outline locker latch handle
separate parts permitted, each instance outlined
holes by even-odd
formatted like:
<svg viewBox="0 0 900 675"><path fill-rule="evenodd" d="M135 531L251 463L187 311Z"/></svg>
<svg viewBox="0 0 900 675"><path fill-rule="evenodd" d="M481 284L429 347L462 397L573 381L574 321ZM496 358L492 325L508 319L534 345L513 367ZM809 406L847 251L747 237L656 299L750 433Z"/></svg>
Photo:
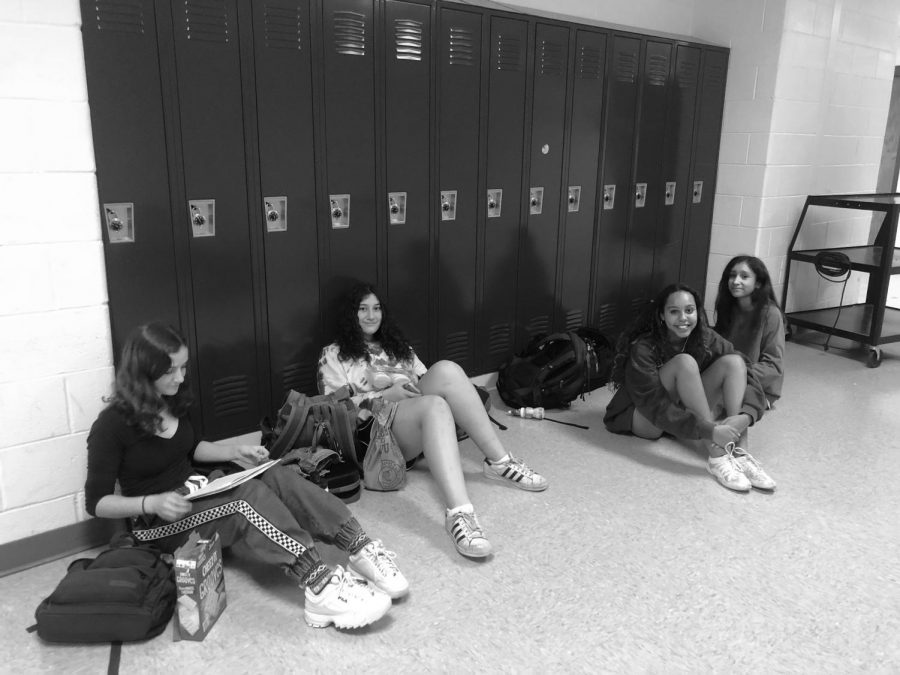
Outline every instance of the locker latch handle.
<svg viewBox="0 0 900 675"><path fill-rule="evenodd" d="M266 201L265 203L267 220L271 222L275 222L279 220L279 214L277 210L273 206L270 202Z"/></svg>
<svg viewBox="0 0 900 675"><path fill-rule="evenodd" d="M108 219L108 223L111 230L118 232L124 227L116 212L111 209L106 208L106 212Z"/></svg>
<svg viewBox="0 0 900 675"><path fill-rule="evenodd" d="M202 226L206 223L206 219L195 205L191 205L192 222L194 226L198 227Z"/></svg>

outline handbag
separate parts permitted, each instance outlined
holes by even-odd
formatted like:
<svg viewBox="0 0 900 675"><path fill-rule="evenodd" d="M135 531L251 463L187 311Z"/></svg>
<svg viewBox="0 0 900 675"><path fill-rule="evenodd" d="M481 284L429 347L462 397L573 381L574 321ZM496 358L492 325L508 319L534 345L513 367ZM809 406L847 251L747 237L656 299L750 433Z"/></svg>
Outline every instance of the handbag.
<svg viewBox="0 0 900 675"><path fill-rule="evenodd" d="M295 448L316 447L322 439L326 439L320 444L338 453L343 461L349 461L358 466L355 450L355 438L357 409L350 396L350 391L347 386L333 393L310 396L291 389L278 413L274 425L266 417L260 424L262 433L261 442L269 451L269 456L274 459L279 458Z"/></svg>
<svg viewBox="0 0 900 675"><path fill-rule="evenodd" d="M402 489L406 482L406 462L391 428L397 409L397 403L375 398L372 403L372 411L374 418L368 449L363 460L363 483L367 489L379 491L390 491Z"/></svg>

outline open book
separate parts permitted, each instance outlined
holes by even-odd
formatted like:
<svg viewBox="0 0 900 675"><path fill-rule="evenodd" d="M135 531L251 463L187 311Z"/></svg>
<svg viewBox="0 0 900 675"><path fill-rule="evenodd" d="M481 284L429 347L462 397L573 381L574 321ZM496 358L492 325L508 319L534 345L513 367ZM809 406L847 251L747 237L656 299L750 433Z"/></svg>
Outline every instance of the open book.
<svg viewBox="0 0 900 675"><path fill-rule="evenodd" d="M210 482L202 488L190 494L185 496L185 499L192 500L229 490L246 481L259 475L280 461L279 459L272 459L262 464L236 473L226 475Z"/></svg>

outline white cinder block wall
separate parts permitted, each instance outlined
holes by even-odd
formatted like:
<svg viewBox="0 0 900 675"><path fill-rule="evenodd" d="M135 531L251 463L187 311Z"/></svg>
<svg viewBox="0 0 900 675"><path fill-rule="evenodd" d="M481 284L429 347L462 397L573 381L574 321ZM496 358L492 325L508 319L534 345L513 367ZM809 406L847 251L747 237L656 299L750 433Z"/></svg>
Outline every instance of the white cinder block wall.
<svg viewBox="0 0 900 675"><path fill-rule="evenodd" d="M0 545L84 520L81 495L85 473L85 435L113 378L102 247L77 0L0 0ZM746 251L760 255L780 279L790 234L804 196L809 193L874 190L894 64L898 62L900 3L890 0L634 0L598 3L594 0L554 0L552 11L646 30L688 35L732 47L709 273L713 281L729 256ZM528 10L546 10L546 0L507 0L504 4Z"/></svg>
<svg viewBox="0 0 900 675"><path fill-rule="evenodd" d="M97 201L97 191L77 0L0 0L0 545L86 519L79 494L85 482L85 435L101 406L113 376L104 264Z"/></svg>

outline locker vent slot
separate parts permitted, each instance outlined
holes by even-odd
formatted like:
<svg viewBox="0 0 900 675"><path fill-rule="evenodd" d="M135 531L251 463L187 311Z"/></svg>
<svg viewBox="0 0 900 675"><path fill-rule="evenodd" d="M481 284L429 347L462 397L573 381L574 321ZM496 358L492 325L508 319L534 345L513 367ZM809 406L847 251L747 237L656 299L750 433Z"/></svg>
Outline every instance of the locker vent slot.
<svg viewBox="0 0 900 675"><path fill-rule="evenodd" d="M366 28L365 15L349 11L340 10L334 12L333 19L336 53L352 56L366 56Z"/></svg>
<svg viewBox="0 0 900 675"><path fill-rule="evenodd" d="M540 67L540 74L543 76L559 76L563 74L564 70L563 50L560 44L546 40L542 40L541 44Z"/></svg>
<svg viewBox="0 0 900 675"><path fill-rule="evenodd" d="M615 73L615 79L620 82L632 84L636 82L638 69L638 61L636 52L629 52L621 51L616 54Z"/></svg>
<svg viewBox="0 0 900 675"><path fill-rule="evenodd" d="M396 60L421 61L423 53L423 23L419 21L404 19L395 19L394 23Z"/></svg>
<svg viewBox="0 0 900 675"><path fill-rule="evenodd" d="M302 363L292 363L285 366L282 371L282 388L285 395L292 389L302 392L305 392L310 384L315 381L316 368L308 362Z"/></svg>
<svg viewBox="0 0 900 675"><path fill-rule="evenodd" d="M649 301L649 299L643 296L632 298L630 303L632 316L636 316L640 314L644 310L646 306Z"/></svg>
<svg viewBox="0 0 900 675"><path fill-rule="evenodd" d="M265 44L266 48L290 49L302 50L302 28L300 7L285 7L266 3L265 8Z"/></svg>
<svg viewBox="0 0 900 675"><path fill-rule="evenodd" d="M533 317L526 327L525 329L527 334L531 337L540 334L548 334L550 331L550 319L548 315Z"/></svg>
<svg viewBox="0 0 900 675"><path fill-rule="evenodd" d="M696 87L698 82L698 63L694 60L682 60L678 65L676 74L677 86L683 89L691 89Z"/></svg>
<svg viewBox="0 0 900 675"><path fill-rule="evenodd" d="M247 410L249 406L248 387L248 378L242 374L218 379L212 382L214 411L217 416L224 416L233 415Z"/></svg>
<svg viewBox="0 0 900 675"><path fill-rule="evenodd" d="M667 82L669 67L669 60L666 56L654 54L649 56L646 67L646 80L649 85L654 86L665 86Z"/></svg>
<svg viewBox="0 0 900 675"><path fill-rule="evenodd" d="M566 313L565 326L566 330L574 330L584 324L583 314L581 310L571 310Z"/></svg>
<svg viewBox="0 0 900 675"><path fill-rule="evenodd" d="M143 0L97 0L94 4L96 27L97 31L103 31L144 34Z"/></svg>
<svg viewBox="0 0 900 675"><path fill-rule="evenodd" d="M511 343L511 338L512 330L508 323L494 325L490 329L488 350L490 354L499 354L504 355L508 353Z"/></svg>
<svg viewBox="0 0 900 675"><path fill-rule="evenodd" d="M470 339L469 333L465 331L448 334L445 339L444 358L458 362L468 360Z"/></svg>
<svg viewBox="0 0 900 675"><path fill-rule="evenodd" d="M607 303L600 305L596 327L603 332L610 334L616 334L618 331L616 316L616 307L615 303Z"/></svg>
<svg viewBox="0 0 900 675"><path fill-rule="evenodd" d="M603 52L598 48L587 46L583 46L579 55L578 76L581 79L602 79Z"/></svg>
<svg viewBox="0 0 900 675"><path fill-rule="evenodd" d="M705 74L706 78L706 84L714 88L719 89L724 88L725 84L726 68L722 62L709 62L707 65Z"/></svg>
<svg viewBox="0 0 900 675"><path fill-rule="evenodd" d="M496 70L503 71L520 72L524 69L522 43L520 39L516 36L509 36L505 37L498 33L496 36Z"/></svg>
<svg viewBox="0 0 900 675"><path fill-rule="evenodd" d="M476 61L475 54L475 42L473 33L468 29L450 26L448 38L448 65L473 67Z"/></svg>
<svg viewBox="0 0 900 675"><path fill-rule="evenodd" d="M192 40L219 43L229 43L229 23L227 9L224 0L185 0L184 5L185 35L188 40Z"/></svg>

